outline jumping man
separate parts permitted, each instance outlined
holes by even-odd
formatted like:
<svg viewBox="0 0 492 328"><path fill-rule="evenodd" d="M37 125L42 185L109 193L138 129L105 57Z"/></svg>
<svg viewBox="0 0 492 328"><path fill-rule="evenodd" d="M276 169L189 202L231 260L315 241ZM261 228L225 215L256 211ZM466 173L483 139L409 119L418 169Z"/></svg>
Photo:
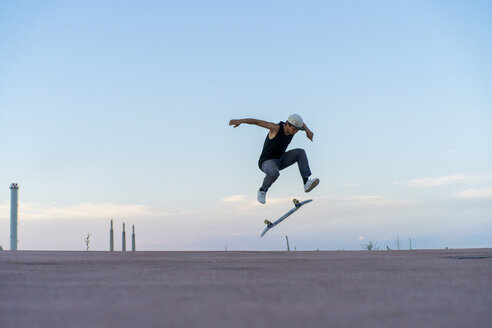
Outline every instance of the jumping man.
<svg viewBox="0 0 492 328"><path fill-rule="evenodd" d="M313 142L313 134L304 123L301 117L297 114L293 114L288 117L287 122L282 121L277 124L256 119L251 118L230 120L229 125L236 127L243 123L256 125L268 129L269 131L264 143L263 149L258 162L260 170L266 174L261 187L258 191L257 200L264 205L266 201L266 193L271 185L275 182L279 175L279 171L284 169L297 162L301 176L303 180L305 192L309 192L317 186L319 182L319 178L309 179L311 172L306 154L303 149L293 149L285 152L294 135L300 130L305 131L307 137Z"/></svg>

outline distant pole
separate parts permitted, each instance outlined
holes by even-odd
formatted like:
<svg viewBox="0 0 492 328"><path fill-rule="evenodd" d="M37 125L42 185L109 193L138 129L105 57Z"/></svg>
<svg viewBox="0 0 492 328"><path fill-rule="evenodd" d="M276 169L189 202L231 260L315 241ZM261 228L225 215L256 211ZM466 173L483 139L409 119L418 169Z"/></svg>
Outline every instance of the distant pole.
<svg viewBox="0 0 492 328"><path fill-rule="evenodd" d="M287 247L287 251L290 251L290 247L289 243L288 236L286 236Z"/></svg>
<svg viewBox="0 0 492 328"><path fill-rule="evenodd" d="M110 233L110 251L114 251L114 235L113 224L113 220L111 220Z"/></svg>
<svg viewBox="0 0 492 328"><path fill-rule="evenodd" d="M136 247L135 234L135 227L136 226L132 225L133 230L132 237L132 251L136 251Z"/></svg>
<svg viewBox="0 0 492 328"><path fill-rule="evenodd" d="M126 240L125 227L125 223L123 223L122 241L122 251L126 251Z"/></svg>
<svg viewBox="0 0 492 328"><path fill-rule="evenodd" d="M12 183L10 187L11 193L11 216L10 229L11 227L10 236L10 248L13 252L17 250L18 238L17 229L18 231L18 190L19 188L17 183Z"/></svg>

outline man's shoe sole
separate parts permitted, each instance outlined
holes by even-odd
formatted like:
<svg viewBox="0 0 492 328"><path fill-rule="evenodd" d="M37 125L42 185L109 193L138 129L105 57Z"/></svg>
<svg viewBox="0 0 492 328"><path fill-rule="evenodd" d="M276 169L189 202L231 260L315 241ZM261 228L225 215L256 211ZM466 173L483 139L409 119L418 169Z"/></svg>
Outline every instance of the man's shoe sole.
<svg viewBox="0 0 492 328"><path fill-rule="evenodd" d="M311 191L312 190L319 184L320 180L317 178L316 178L311 185L307 190L305 190L306 193Z"/></svg>

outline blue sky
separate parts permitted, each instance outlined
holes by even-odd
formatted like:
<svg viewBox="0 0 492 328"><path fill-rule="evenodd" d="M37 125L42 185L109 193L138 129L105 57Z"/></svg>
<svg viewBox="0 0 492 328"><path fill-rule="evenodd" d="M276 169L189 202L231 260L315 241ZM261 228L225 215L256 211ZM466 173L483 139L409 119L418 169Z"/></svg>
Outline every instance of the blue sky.
<svg viewBox="0 0 492 328"><path fill-rule="evenodd" d="M490 247L492 242L492 45L492 4L487 1L178 1L4 1L0 3L0 181L5 190L0 195L0 245L9 246L9 183L20 183L19 249L83 249L87 230L92 233L92 249L107 250L109 220L114 219L118 237L123 223L136 226L139 250L238 249L269 250L283 249L286 234L297 249L359 249L368 239L394 249L396 239L411 240L414 248ZM263 176L256 164L267 130L253 126L228 127L231 118L254 117L278 123L292 113L299 113L315 135L312 143L299 132L290 146L306 149L314 176L321 178L320 187L305 195L296 167L286 169L268 193L266 207L254 201ZM291 208L291 198L314 198L314 202L274 230L267 238L258 239L265 218L275 219Z"/></svg>

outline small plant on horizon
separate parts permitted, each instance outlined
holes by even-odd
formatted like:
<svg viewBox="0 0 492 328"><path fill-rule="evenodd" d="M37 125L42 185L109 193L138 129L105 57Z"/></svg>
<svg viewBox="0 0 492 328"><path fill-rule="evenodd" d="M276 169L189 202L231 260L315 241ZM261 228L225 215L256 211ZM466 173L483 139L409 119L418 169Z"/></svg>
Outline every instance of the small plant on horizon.
<svg viewBox="0 0 492 328"><path fill-rule="evenodd" d="M376 243L373 243L372 241L368 241L370 242L364 245L363 243L362 248L365 250L371 251L375 250L379 250L379 248L378 248Z"/></svg>
<svg viewBox="0 0 492 328"><path fill-rule="evenodd" d="M3 248L0 244L0 251L3 251Z"/></svg>
<svg viewBox="0 0 492 328"><path fill-rule="evenodd" d="M387 244L386 249L389 251L391 251L391 247L390 249L388 245Z"/></svg>
<svg viewBox="0 0 492 328"><path fill-rule="evenodd" d="M401 245L400 240L398 235L397 237L397 241L396 242L398 251L399 250L401 249Z"/></svg>
<svg viewBox="0 0 492 328"><path fill-rule="evenodd" d="M412 242L410 237L409 240L409 249L412 250Z"/></svg>
<svg viewBox="0 0 492 328"><path fill-rule="evenodd" d="M87 236L84 240L86 245L86 250L89 251L90 237L91 236L89 232L88 232Z"/></svg>

